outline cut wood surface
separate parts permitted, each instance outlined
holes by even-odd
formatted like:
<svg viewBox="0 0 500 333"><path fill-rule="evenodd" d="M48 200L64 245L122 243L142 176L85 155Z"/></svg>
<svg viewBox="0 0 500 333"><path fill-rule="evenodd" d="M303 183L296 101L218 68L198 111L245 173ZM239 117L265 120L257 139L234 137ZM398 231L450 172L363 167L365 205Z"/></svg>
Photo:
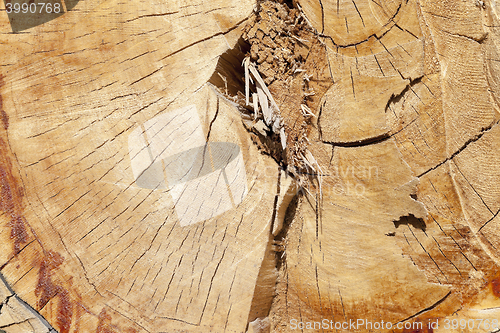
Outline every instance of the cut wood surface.
<svg viewBox="0 0 500 333"><path fill-rule="evenodd" d="M495 332L493 320L500 318L500 112L500 6L494 1L381 0L213 1L61 1L62 14L37 17L11 13L15 0L0 4L0 275L0 331L11 332L242 332L341 331L334 323L393 323L387 332L463 332L445 323L475 320L466 332ZM360 324L344 331L373 332L381 330Z"/></svg>

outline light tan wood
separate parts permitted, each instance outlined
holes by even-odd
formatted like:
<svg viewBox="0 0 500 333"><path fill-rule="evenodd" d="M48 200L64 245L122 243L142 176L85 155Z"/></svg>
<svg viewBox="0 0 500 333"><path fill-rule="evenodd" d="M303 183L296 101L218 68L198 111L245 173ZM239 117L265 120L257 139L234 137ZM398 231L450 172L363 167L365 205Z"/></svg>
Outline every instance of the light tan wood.
<svg viewBox="0 0 500 333"><path fill-rule="evenodd" d="M12 232L3 232L2 273L20 297L37 309L60 332L124 332L189 330L202 331L245 331L256 279L268 240L273 211L278 169L252 145L236 108L206 84L216 67L219 55L235 45L243 22L253 9L252 1L227 6L217 3L141 3L96 2L80 3L77 9L23 34L2 34L2 63L12 63L2 70L2 109L8 116L8 130L3 129L3 228ZM248 189L247 200L223 216L187 227L179 225L170 194L166 191L140 188L135 182L128 140L133 131L158 116L189 105L195 105L204 136L210 141L232 142L238 145L244 158ZM8 32L9 22L2 16L2 31Z"/></svg>
<svg viewBox="0 0 500 333"><path fill-rule="evenodd" d="M0 13L0 243L0 272L12 290L2 286L1 328L9 332L47 332L50 325L59 332L291 332L292 322L345 321L440 323L433 332L446 332L445 319L495 319L500 305L499 247L500 175L499 50L499 8L495 1L376 0L270 2L240 1L117 2L113 1L82 1L62 16L14 34L5 11ZM30 306L47 320L47 324L30 310ZM402 329L387 332L412 332Z"/></svg>
<svg viewBox="0 0 500 333"><path fill-rule="evenodd" d="M339 11L334 11L335 2L299 2L315 29L323 35L335 84L326 93L319 123L320 127L311 150L318 157L325 172L322 198L302 197L286 238L286 259L280 274L277 297L270 313L277 331L288 332L291 320L316 321L326 318L342 322L351 320L427 322L432 319L441 320L440 331L444 331L444 320L456 318L450 314L460 311L459 319L481 318L485 313L476 312L478 300L485 298L491 300L490 309L498 306L498 292L491 288L497 281L498 248L496 219L499 213L497 191L498 167L493 167L498 156L498 109L492 71L497 60L485 54L494 54L496 37L485 22L497 20L493 5L485 1L484 7L471 1L452 5L433 1L409 2L339 1ZM410 207L418 202L425 207L425 213Z"/></svg>

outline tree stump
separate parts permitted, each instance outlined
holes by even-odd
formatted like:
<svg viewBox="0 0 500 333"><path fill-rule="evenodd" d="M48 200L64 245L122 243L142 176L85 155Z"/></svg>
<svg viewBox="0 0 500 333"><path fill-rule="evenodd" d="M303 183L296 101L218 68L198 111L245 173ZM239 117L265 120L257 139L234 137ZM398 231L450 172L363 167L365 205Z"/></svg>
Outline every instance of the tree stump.
<svg viewBox="0 0 500 333"><path fill-rule="evenodd" d="M320 1L161 1L139 2L53 0L42 6L40 1L6 0L0 8L0 116L0 199L1 251L0 329L9 332L289 332L298 330L370 332L492 332L500 328L500 236L500 159L499 68L500 7L493 1L382 0Z"/></svg>

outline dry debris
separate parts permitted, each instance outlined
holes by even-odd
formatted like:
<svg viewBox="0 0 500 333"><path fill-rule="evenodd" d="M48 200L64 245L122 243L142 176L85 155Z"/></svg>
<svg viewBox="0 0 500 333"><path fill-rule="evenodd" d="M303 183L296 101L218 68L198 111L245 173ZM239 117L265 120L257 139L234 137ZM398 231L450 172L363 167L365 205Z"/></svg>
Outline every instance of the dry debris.
<svg viewBox="0 0 500 333"><path fill-rule="evenodd" d="M260 5L260 10L250 20L243 34L243 38L249 42L251 46L250 51L251 60L256 63L259 71L265 78L265 83L269 85L276 80L286 80L291 77L305 60L309 52L308 48L304 46L311 42L312 34L304 30L305 23L299 10L295 8L291 9L285 4L270 1L266 1Z"/></svg>
<svg viewBox="0 0 500 333"><path fill-rule="evenodd" d="M243 106L253 114L252 131L259 135L258 145L270 155L280 162L285 169L298 180L300 185L307 183L310 176L315 177L320 184L321 169L308 148L311 131L317 126L320 99L332 83L327 60L325 47L299 8L289 8L287 4L273 1L267 1L260 4L260 8L252 17L244 30L243 39L250 44L250 50L243 62L245 74L245 93Z"/></svg>

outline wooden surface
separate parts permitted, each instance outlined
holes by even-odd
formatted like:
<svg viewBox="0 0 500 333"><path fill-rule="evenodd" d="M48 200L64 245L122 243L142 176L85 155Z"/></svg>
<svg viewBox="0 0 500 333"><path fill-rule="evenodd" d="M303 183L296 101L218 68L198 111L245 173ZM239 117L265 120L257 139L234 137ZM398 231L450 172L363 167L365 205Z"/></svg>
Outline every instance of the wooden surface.
<svg viewBox="0 0 500 333"><path fill-rule="evenodd" d="M52 327L59 332L291 332L291 322L368 320L401 323L440 321L434 332L461 332L445 328L445 319L500 319L500 224L499 40L500 10L496 2L415 0L298 1L293 4L246 1L80 1L74 6L65 1L67 13L17 33L0 4L0 245L0 272L9 286L1 287L0 329L10 332L47 332ZM246 83L244 61L261 75L265 86L260 88L255 72ZM201 171L182 173L187 159ZM245 84L251 92L250 105L245 104ZM263 116L268 101L273 123ZM494 332L484 325L473 332ZM387 332L413 332L397 328ZM363 327L351 331L371 332Z"/></svg>

